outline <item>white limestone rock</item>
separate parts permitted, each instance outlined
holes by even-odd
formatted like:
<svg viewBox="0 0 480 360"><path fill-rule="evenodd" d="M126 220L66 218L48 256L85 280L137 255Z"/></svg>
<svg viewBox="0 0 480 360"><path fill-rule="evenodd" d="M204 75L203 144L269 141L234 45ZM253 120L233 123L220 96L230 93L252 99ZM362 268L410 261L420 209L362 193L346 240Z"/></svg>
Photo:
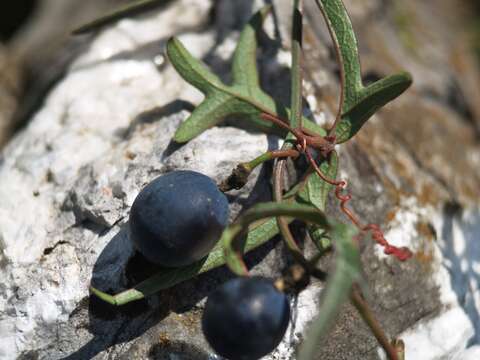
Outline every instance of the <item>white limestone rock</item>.
<svg viewBox="0 0 480 360"><path fill-rule="evenodd" d="M166 10L138 20L126 20L101 33L91 45L91 49L74 64L63 79L46 98L44 107L36 114L28 126L3 151L0 169L0 278L0 359L14 359L31 351L54 347L58 337L58 327L67 322L71 313L88 292L92 268L102 250L118 229L113 225L124 220L135 196L147 182L165 171L165 160L162 156L175 130L188 113L184 111L162 116L151 123L140 124L125 138L124 131L130 127L139 114L168 104L178 98L196 102L202 97L177 75L170 65L159 70L150 56L142 59L114 57L120 53L134 50L143 44L155 41L160 55L165 39L188 26L197 26L205 21L211 6L209 1L177 1ZM228 146L226 135L213 142L222 150L223 159L218 159L206 150L212 148L207 137L201 157L215 169L215 161L221 161L224 168L232 168L242 155L245 160L267 149L266 136L252 135L240 130L226 128L229 137L238 137L248 143L249 151L239 151ZM182 39L191 51L199 56L211 46L212 37L207 34L190 34ZM182 165L200 170L196 155ZM124 262L131 253L122 254ZM229 161L229 153L236 155Z"/></svg>
<svg viewBox="0 0 480 360"><path fill-rule="evenodd" d="M480 351L479 315L480 311L480 269L478 265L480 257L480 248L475 240L480 235L480 220L479 211L473 209L459 213L439 212L430 207L420 207L414 199L410 198L405 201L403 209L397 212L392 228L385 234L391 243L397 246L406 246L415 251L420 250L422 235L415 226L422 219L430 219L438 237L435 243L430 244L430 252L433 257L431 265L431 279L438 287L441 306L440 311L433 316L419 321L412 327L397 336L405 342L406 350L406 359L423 359L428 360L451 359L457 360L474 358ZM377 255L385 260L385 255L377 247ZM378 352L385 358L383 351Z"/></svg>

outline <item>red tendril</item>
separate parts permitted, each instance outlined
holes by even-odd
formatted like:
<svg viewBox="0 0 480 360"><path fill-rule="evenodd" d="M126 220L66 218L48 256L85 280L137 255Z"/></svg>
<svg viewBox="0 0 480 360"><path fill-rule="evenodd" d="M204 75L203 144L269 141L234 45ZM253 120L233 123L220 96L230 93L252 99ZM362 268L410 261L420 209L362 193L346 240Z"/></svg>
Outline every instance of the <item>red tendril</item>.
<svg viewBox="0 0 480 360"><path fill-rule="evenodd" d="M387 255L391 255L395 256L398 260L403 261L407 260L413 255L411 251L406 247L396 247L389 244L385 238L383 233L380 228L377 224L367 224L363 229L363 231L372 231L372 238L380 245L384 247L384 253Z"/></svg>
<svg viewBox="0 0 480 360"><path fill-rule="evenodd" d="M293 129L285 122L276 116L266 113L261 114L262 119L272 122L283 128L288 130L294 134L297 139L297 149L300 153L304 153L320 178L331 185L335 186L335 195L340 202L340 207L342 211L351 221L356 227L364 233L371 231L373 240L384 248L384 253L388 255L394 255L399 261L404 261L410 258L413 254L407 247L397 247L392 245L385 239L384 234L377 224L369 224L363 227L359 220L351 210L346 205L352 198L350 194L341 194L347 188L347 182L343 180L330 179L323 174L309 150L308 146L316 148L322 156L326 156L331 152L335 151L334 147L336 139L335 135L329 135L325 137L320 137L315 134L310 132L306 129Z"/></svg>
<svg viewBox="0 0 480 360"><path fill-rule="evenodd" d="M327 177L322 173L311 154L307 149L305 153L316 172L323 180L332 185L335 186L335 195L340 202L340 207L342 211L352 222L355 226L363 232L371 231L373 240L378 244L384 248L384 253L388 255L393 255L400 261L405 261L414 255L407 247L397 247L390 244L388 242L385 238L383 232L377 224L369 224L365 226L362 226L359 220L347 206L347 204L352 198L350 194L341 194L347 188L347 182L344 180L334 180Z"/></svg>

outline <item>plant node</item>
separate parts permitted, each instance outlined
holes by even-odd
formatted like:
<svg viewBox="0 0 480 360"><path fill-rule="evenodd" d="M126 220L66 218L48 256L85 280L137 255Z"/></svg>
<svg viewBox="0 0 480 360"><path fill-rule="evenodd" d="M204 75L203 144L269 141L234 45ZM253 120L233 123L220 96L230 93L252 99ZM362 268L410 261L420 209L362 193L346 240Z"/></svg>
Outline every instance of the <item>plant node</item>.
<svg viewBox="0 0 480 360"><path fill-rule="evenodd" d="M304 290L310 283L310 274L305 267L300 264L296 263L286 269L286 270L282 277L276 280L274 284L276 288L280 291L287 293L297 294Z"/></svg>
<svg viewBox="0 0 480 360"><path fill-rule="evenodd" d="M220 191L225 192L235 189L237 190L242 188L247 182L250 174L252 170L248 165L244 163L240 163L232 172L229 177L220 183L219 187Z"/></svg>

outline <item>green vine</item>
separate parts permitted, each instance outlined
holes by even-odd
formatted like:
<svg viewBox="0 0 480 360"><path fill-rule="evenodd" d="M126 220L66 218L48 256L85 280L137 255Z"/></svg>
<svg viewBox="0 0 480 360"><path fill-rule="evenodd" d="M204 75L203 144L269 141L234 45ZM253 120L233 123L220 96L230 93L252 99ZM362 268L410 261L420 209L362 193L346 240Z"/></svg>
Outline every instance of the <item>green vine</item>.
<svg viewBox="0 0 480 360"><path fill-rule="evenodd" d="M398 352L390 343L362 296L357 282L362 278L359 252L356 240L364 233L371 232L372 238L385 248L385 252L405 261L411 255L407 249L399 249L388 244L377 224L363 225L347 206L350 196L343 194L347 182L336 179L338 159L334 146L350 140L374 113L401 94L411 85L412 79L408 73L400 73L383 78L368 86L363 86L356 36L342 0L315 0L330 32L340 69L341 93L337 115L330 129L323 129L302 114L302 1L294 0L292 12L292 88L291 110L268 95L260 86L256 62L257 35L271 10L270 6L264 7L252 17L241 33L232 61L232 84L225 84L203 63L192 56L179 39L173 38L167 42L167 55L176 71L189 83L202 92L205 98L176 131L173 140L179 143L185 143L232 115L264 132L283 136L286 140L281 150L268 152L247 163L240 164L221 185L222 191L243 187L252 169L266 161L278 159L274 169L274 202L256 205L247 211L225 230L218 244L206 258L186 267L160 269L157 274L134 287L115 295L110 295L91 287L93 294L114 305L122 305L145 297L202 273L225 264L237 275L248 275L248 270L243 261L243 254L256 248L281 232L289 250L307 274L319 277L315 259L306 259L289 229L289 224L294 218L307 222L310 237L321 249L327 237L335 249L335 265L323 293L321 314L309 331L309 335L299 351L299 359L312 359L315 348L328 331L343 303L350 298L391 359L398 359ZM75 33L91 31L118 19L161 5L162 1L146 0L130 6L80 28ZM304 155L311 165L300 182L287 192L282 188L286 158L295 158ZM341 208L353 225L338 224L324 213L328 194L334 189ZM318 156L312 154L311 149L318 150Z"/></svg>

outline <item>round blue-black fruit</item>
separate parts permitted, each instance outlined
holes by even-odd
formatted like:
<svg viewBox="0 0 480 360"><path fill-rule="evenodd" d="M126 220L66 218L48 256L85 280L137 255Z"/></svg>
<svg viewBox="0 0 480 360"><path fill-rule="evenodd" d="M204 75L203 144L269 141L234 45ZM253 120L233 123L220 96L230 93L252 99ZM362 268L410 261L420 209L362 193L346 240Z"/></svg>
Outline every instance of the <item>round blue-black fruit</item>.
<svg viewBox="0 0 480 360"><path fill-rule="evenodd" d="M130 214L130 236L136 249L151 262L164 266L173 267L189 265L201 259L207 255L219 239L228 221L228 202L224 194L220 192L213 180L202 174L192 171L173 171L157 178L150 183L139 193L132 206Z"/></svg>
<svg viewBox="0 0 480 360"><path fill-rule="evenodd" d="M257 359L271 352L279 344L285 333L289 322L290 308L286 295L278 291L270 280L260 277L240 277L229 281L218 288L208 297L202 319L202 326L205 337L216 353L230 360L246 360Z"/></svg>

